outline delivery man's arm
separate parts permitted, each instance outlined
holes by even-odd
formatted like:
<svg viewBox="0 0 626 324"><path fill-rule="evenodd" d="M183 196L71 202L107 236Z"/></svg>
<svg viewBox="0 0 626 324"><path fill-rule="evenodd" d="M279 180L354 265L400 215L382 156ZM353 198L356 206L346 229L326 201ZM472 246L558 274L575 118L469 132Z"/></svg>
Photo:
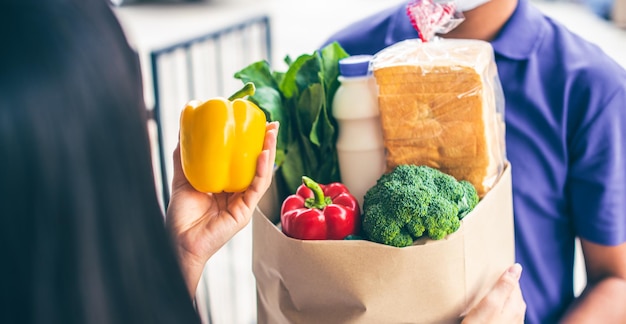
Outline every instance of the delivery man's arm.
<svg viewBox="0 0 626 324"><path fill-rule="evenodd" d="M579 298L573 303L563 319L562 323L626 323L626 279L626 243L615 246L607 246L595 244L581 238L582 251L584 255L587 274L587 286Z"/></svg>

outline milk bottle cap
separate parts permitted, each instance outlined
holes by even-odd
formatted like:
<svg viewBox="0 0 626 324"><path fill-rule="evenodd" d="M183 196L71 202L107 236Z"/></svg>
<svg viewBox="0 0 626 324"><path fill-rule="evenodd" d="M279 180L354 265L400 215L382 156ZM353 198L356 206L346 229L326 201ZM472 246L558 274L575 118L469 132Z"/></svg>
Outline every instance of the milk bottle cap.
<svg viewBox="0 0 626 324"><path fill-rule="evenodd" d="M369 68L370 62L373 56L371 55L353 55L355 56L350 56L339 61L339 69L342 76L351 77L366 76L370 73Z"/></svg>

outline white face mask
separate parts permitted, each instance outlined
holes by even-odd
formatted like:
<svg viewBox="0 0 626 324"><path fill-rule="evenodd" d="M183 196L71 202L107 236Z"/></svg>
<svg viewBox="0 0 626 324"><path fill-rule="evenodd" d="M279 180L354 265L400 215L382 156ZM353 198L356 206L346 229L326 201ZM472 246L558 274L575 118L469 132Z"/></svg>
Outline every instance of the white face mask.
<svg viewBox="0 0 626 324"><path fill-rule="evenodd" d="M471 10L491 0L456 0L456 7L457 12L463 12Z"/></svg>

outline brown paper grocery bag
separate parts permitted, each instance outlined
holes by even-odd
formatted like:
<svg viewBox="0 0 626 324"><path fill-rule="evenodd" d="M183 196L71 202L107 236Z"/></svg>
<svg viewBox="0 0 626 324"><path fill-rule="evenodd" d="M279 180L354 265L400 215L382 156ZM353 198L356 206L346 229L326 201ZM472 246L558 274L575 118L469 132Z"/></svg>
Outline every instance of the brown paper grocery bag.
<svg viewBox="0 0 626 324"><path fill-rule="evenodd" d="M481 299L507 267L514 263L514 239L510 165L494 187L464 219L458 231L439 241L425 240L409 247L398 248L366 241L308 241L289 238L258 208L253 217L253 270L257 285L258 323L458 323L463 313Z"/></svg>

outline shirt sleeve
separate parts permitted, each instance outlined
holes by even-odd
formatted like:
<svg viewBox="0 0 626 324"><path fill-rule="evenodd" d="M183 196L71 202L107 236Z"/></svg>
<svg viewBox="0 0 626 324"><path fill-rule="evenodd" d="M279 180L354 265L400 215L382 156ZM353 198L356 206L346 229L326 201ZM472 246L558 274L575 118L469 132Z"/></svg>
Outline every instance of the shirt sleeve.
<svg viewBox="0 0 626 324"><path fill-rule="evenodd" d="M570 163L568 173L568 191L571 211L574 216L574 229L579 237L601 245L617 245L626 241L626 73L607 72L603 77L616 82L612 86L607 88L607 82L590 82L594 85L583 94L586 107L582 111L580 121L571 133L569 144ZM610 92L604 89L615 89Z"/></svg>

